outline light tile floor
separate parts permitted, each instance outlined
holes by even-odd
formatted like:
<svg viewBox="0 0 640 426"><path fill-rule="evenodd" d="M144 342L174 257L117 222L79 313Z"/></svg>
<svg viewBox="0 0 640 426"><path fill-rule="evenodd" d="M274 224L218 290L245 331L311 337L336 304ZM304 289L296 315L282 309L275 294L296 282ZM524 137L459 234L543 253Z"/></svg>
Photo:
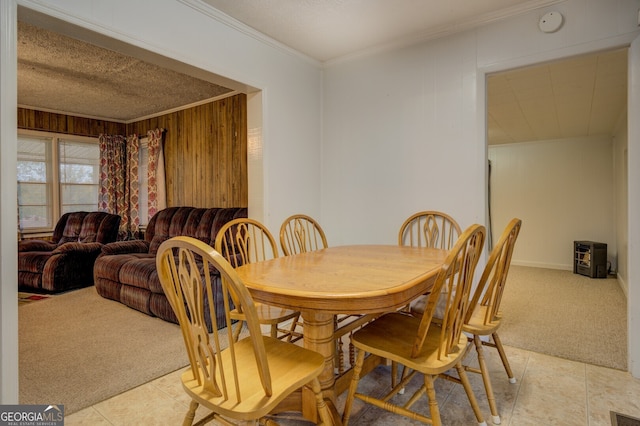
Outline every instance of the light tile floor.
<svg viewBox="0 0 640 426"><path fill-rule="evenodd" d="M511 426L535 425L592 426L611 426L610 410L640 419L640 379L634 379L629 373L548 356L507 346L508 357L517 380L517 384L510 384L497 354L490 349L486 350L493 386L502 420L502 425ZM83 425L180 425L187 410L189 401L181 387L179 377L180 372L175 372L65 417L66 426ZM436 380L436 391L444 425L472 425L476 423L462 386L444 380ZM360 400L355 401L350 425L407 425L422 424L383 411L371 406L364 406ZM389 367L381 366L372 372L361 382L359 390L381 391L381 385L388 383ZM469 373L476 396L488 425L492 422L480 375ZM277 419L282 425L297 425L306 423L290 418ZM344 394L336 402L341 412L344 402ZM197 414L201 417L207 413L200 407Z"/></svg>

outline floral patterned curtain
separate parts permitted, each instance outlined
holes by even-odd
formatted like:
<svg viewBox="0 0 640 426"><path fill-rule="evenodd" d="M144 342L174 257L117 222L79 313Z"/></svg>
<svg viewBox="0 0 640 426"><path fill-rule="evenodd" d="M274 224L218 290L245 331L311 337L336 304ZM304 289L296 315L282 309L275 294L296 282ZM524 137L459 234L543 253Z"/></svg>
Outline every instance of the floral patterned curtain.
<svg viewBox="0 0 640 426"><path fill-rule="evenodd" d="M148 165L147 169L148 173L148 215L150 219L156 212L166 207L166 193L163 146L163 137L164 129L157 129L148 131L147 135L148 139Z"/></svg>
<svg viewBox="0 0 640 426"><path fill-rule="evenodd" d="M100 178L99 199L98 210L115 214L122 215L125 210L124 198L126 178L126 141L124 137L119 135L109 135L99 134L100 161Z"/></svg>
<svg viewBox="0 0 640 426"><path fill-rule="evenodd" d="M127 137L127 157L126 178L127 184L125 190L125 202L128 207L125 221L127 226L125 230L128 239L132 238L138 235L140 222L139 213L139 175L138 171L139 163L139 138L136 134Z"/></svg>
<svg viewBox="0 0 640 426"><path fill-rule="evenodd" d="M125 140L124 136L116 135L107 135L101 134L99 138L100 154L100 169L99 210L120 215L121 219L119 239L128 239L137 234L139 227L138 200L139 190L138 186L139 143L137 135L130 136Z"/></svg>

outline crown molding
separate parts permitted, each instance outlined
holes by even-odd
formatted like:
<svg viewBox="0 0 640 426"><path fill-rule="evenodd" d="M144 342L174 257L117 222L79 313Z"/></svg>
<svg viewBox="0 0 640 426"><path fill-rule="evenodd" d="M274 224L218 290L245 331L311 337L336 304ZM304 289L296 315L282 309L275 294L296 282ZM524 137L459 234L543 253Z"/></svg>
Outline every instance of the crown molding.
<svg viewBox="0 0 640 426"><path fill-rule="evenodd" d="M487 25L505 19L567 1L565 0L539 0L533 2L529 1L525 4L513 6L496 11L476 16L453 25L449 24L433 28L419 34L401 38L394 41L369 48L333 59L323 62L324 67L346 62L360 58L374 55L383 52L414 45L460 33Z"/></svg>
<svg viewBox="0 0 640 426"><path fill-rule="evenodd" d="M176 0L207 16L256 40L269 46L286 53L292 56L297 57L308 63L317 67L323 67L321 62L272 38L252 28L232 17L222 12L210 5L200 0Z"/></svg>
<svg viewBox="0 0 640 426"><path fill-rule="evenodd" d="M219 22L267 45L291 55L296 56L311 64L320 68L366 56L435 39L462 32L507 18L563 2L567 0L549 0L527 1L520 5L513 6L471 18L453 25L444 25L419 34L399 39L390 43L386 43L322 62L308 56L252 28L208 4L201 0L177 0L180 2L214 19Z"/></svg>

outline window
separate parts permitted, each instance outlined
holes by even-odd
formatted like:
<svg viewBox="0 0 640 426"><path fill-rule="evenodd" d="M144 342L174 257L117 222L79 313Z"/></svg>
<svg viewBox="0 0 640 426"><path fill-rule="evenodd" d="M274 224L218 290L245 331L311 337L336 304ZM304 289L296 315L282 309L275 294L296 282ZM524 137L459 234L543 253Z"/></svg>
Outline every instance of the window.
<svg viewBox="0 0 640 426"><path fill-rule="evenodd" d="M18 136L18 159L17 163L19 228L24 231L51 231L61 215L73 211L92 211L97 210L99 182L99 147L97 139L91 138L49 134L38 132L21 132Z"/></svg>
<svg viewBox="0 0 640 426"><path fill-rule="evenodd" d="M51 184L52 180L50 164L52 160L51 149L52 144L45 138L37 137L24 137L18 135L18 157L17 168L18 190L18 203L19 225L20 229L37 228L52 228L52 213L51 209L52 189Z"/></svg>

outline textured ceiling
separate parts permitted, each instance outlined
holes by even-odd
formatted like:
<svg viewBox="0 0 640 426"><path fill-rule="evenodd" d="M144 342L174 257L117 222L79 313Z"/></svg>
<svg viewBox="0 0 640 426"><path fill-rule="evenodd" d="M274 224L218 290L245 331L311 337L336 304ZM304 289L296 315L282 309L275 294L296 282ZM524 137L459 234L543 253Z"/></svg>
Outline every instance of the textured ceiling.
<svg viewBox="0 0 640 426"><path fill-rule="evenodd" d="M18 104L23 107L55 111L124 122L221 96L232 90L93 45L24 23L18 22Z"/></svg>

